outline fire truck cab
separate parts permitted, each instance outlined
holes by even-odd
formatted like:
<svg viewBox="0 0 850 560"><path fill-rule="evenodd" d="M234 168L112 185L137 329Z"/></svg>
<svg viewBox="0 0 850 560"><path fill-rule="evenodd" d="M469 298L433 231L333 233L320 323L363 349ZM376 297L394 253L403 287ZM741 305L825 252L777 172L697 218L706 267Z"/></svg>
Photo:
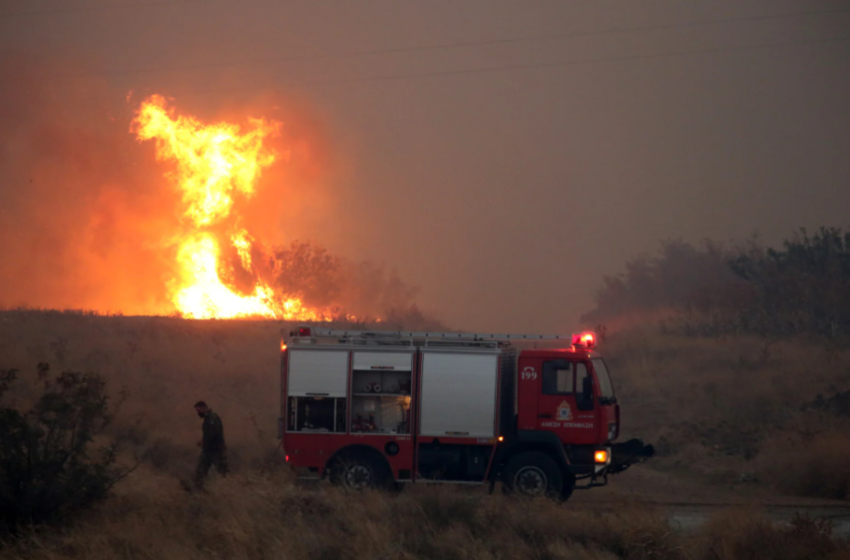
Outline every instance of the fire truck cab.
<svg viewBox="0 0 850 560"><path fill-rule="evenodd" d="M591 332L573 336L565 347L518 349L515 344L565 340L564 336L489 334L344 331L303 327L282 337L280 434L288 463L306 477L329 477L332 482L354 488L437 482L493 485L500 481L506 491L566 500L575 489L606 485L607 477L651 456L654 450L639 440L616 443L620 427L620 410L605 362L594 350L595 337Z"/></svg>

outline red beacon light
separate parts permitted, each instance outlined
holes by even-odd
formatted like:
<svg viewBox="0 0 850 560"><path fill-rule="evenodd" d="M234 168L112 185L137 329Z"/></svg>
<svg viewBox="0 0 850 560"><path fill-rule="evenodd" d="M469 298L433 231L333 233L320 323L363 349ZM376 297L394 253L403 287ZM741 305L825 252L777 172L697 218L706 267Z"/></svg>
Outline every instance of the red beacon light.
<svg viewBox="0 0 850 560"><path fill-rule="evenodd" d="M584 347L588 349L593 349L596 345L596 335L592 332L584 332L582 333L574 334L572 338L572 342L573 346L580 347Z"/></svg>
<svg viewBox="0 0 850 560"><path fill-rule="evenodd" d="M312 329L309 327L302 327L304 326L297 328L297 336L302 337L311 337L313 336Z"/></svg>

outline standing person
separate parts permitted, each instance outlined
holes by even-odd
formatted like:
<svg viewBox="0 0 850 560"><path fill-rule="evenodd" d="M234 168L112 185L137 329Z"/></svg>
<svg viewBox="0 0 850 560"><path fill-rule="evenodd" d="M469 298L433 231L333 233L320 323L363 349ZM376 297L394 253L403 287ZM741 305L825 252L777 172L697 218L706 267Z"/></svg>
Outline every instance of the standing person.
<svg viewBox="0 0 850 560"><path fill-rule="evenodd" d="M215 465L218 472L225 477L227 473L227 467L226 448L222 422L219 416L210 409L204 401L199 401L194 406L199 417L203 418L202 429L203 438L197 443L202 449L195 473L195 484L197 488L202 489L211 466Z"/></svg>

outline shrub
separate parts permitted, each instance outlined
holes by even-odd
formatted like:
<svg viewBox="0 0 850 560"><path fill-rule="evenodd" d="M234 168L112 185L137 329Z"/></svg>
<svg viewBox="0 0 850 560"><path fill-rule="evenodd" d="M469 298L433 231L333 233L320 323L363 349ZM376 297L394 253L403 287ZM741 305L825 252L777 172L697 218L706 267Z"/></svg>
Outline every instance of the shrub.
<svg viewBox="0 0 850 560"><path fill-rule="evenodd" d="M663 242L657 255L638 257L627 262L623 274L604 277L602 285L595 295L595 308L581 318L584 323L617 326L662 315L667 329L691 335L716 335L746 333L775 336L806 334L823 335L846 342L850 325L850 231L823 227L812 234L802 229L783 242L780 248L764 248L756 240L729 245L708 241L695 245L676 240Z"/></svg>
<svg viewBox="0 0 850 560"><path fill-rule="evenodd" d="M67 371L52 378L47 364L39 364L38 377L43 383L43 392L30 409L23 412L13 405L0 404L0 530L15 531L20 525L56 520L68 513L88 506L104 498L115 483L127 474L133 467L116 467L116 456L121 438L108 439L94 454L90 448L95 439L103 436L106 428L112 423L114 411L109 408L105 382L98 374ZM0 370L0 400L17 379L17 370Z"/></svg>

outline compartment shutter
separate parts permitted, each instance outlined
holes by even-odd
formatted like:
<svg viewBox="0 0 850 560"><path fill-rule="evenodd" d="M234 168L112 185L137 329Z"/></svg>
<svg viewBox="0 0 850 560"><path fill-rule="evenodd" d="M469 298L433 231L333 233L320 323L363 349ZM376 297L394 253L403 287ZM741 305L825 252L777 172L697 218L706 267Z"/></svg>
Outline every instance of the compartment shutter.
<svg viewBox="0 0 850 560"><path fill-rule="evenodd" d="M421 398L421 419L420 434L424 436L449 437L491 438L495 436L495 413L498 355L467 355L448 353L423 353L423 362Z"/></svg>
<svg viewBox="0 0 850 560"><path fill-rule="evenodd" d="M288 396L314 396L345 397L347 393L349 355L348 351L341 351L289 349L288 385Z"/></svg>

